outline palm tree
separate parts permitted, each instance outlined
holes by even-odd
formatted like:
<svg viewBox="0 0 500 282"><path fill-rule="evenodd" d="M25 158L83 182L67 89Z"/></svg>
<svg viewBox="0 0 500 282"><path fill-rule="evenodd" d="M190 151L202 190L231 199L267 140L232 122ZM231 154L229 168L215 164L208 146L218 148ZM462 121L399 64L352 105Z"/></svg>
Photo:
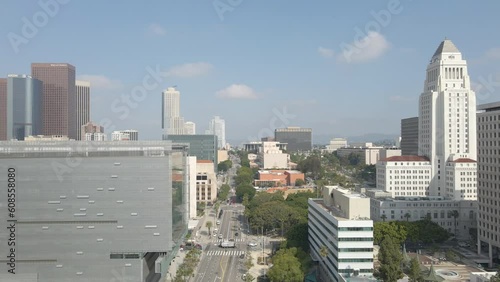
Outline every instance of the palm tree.
<svg viewBox="0 0 500 282"><path fill-rule="evenodd" d="M454 219L455 232L454 236L457 237L457 219L459 216L459 212L456 210L454 210L450 212L450 214Z"/></svg>
<svg viewBox="0 0 500 282"><path fill-rule="evenodd" d="M205 225L208 229L209 237L211 234L210 230L213 225L214 224L210 221L207 221Z"/></svg>
<svg viewBox="0 0 500 282"><path fill-rule="evenodd" d="M408 212L406 213L405 213L404 217L405 217L408 222L409 220L409 219L411 216L412 215Z"/></svg>
<svg viewBox="0 0 500 282"><path fill-rule="evenodd" d="M381 218L383 221L384 223L385 221L387 218L387 217L384 213L383 215L382 213Z"/></svg>

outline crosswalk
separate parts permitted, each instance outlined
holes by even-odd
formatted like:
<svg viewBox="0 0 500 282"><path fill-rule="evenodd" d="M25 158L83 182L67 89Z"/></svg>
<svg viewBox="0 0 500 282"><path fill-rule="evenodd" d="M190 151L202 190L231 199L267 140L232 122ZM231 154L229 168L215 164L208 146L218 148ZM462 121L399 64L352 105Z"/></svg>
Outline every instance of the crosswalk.
<svg viewBox="0 0 500 282"><path fill-rule="evenodd" d="M229 241L226 239L212 239L212 243L219 243L225 241ZM243 242L246 241L240 238L236 239L233 240L236 242Z"/></svg>
<svg viewBox="0 0 500 282"><path fill-rule="evenodd" d="M212 250L214 251L210 251L206 252L206 255L209 256L239 256L246 253L244 252L246 251L234 250Z"/></svg>

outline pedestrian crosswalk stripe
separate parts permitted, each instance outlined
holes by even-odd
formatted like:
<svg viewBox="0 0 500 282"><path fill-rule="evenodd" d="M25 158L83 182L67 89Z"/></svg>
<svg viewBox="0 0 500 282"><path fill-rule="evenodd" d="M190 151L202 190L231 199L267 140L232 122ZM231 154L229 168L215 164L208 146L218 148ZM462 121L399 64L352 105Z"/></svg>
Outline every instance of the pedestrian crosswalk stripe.
<svg viewBox="0 0 500 282"><path fill-rule="evenodd" d="M246 253L244 252L246 251L230 250L215 250L213 251L209 251L205 254L208 256L239 256Z"/></svg>
<svg viewBox="0 0 500 282"><path fill-rule="evenodd" d="M226 239L213 239L212 242L216 242L219 243L225 241L229 241ZM236 239L233 240L236 242L244 242L244 240L240 238Z"/></svg>

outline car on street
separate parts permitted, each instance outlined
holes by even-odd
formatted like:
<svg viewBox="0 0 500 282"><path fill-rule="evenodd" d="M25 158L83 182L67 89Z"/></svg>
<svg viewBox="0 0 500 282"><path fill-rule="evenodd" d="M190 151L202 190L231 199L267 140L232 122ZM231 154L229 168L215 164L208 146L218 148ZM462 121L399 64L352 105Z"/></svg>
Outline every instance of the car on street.
<svg viewBox="0 0 500 282"><path fill-rule="evenodd" d="M237 232L236 231L235 236L238 236L240 234Z"/></svg>
<svg viewBox="0 0 500 282"><path fill-rule="evenodd" d="M215 238L217 235L217 233L214 232L213 235Z"/></svg>
<svg viewBox="0 0 500 282"><path fill-rule="evenodd" d="M219 234L218 238L221 239L223 238L223 235L221 234Z"/></svg>
<svg viewBox="0 0 500 282"><path fill-rule="evenodd" d="M253 242L249 242L248 245L248 246L253 247L257 246L257 243Z"/></svg>
<svg viewBox="0 0 500 282"><path fill-rule="evenodd" d="M218 225L220 225L220 221L219 220L215 223Z"/></svg>

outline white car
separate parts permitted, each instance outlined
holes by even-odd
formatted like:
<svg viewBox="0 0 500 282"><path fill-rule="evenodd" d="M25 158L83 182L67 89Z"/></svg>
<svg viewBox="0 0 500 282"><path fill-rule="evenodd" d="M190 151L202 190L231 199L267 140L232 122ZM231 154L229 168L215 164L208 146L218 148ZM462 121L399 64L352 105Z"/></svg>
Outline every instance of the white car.
<svg viewBox="0 0 500 282"><path fill-rule="evenodd" d="M248 245L248 246L253 247L257 246L257 243L253 242L249 242Z"/></svg>
<svg viewBox="0 0 500 282"><path fill-rule="evenodd" d="M216 224L219 225L220 225L220 221L217 221Z"/></svg>

